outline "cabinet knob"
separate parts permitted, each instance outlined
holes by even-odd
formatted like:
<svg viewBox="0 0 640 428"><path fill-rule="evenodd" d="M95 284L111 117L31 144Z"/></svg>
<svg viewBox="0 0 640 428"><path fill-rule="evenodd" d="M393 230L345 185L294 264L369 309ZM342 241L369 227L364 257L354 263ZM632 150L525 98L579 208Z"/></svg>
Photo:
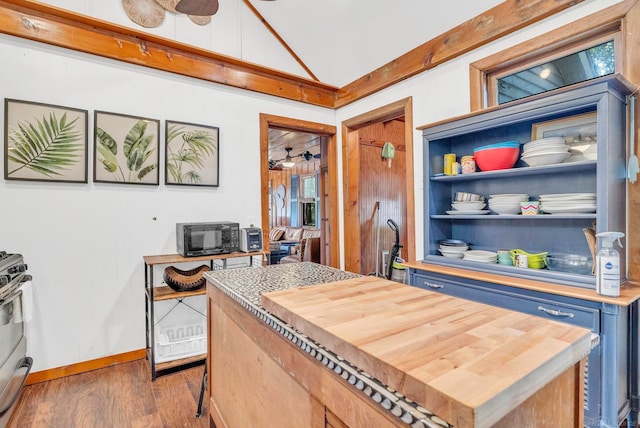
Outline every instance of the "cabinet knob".
<svg viewBox="0 0 640 428"><path fill-rule="evenodd" d="M553 316L558 317L565 317L574 318L574 314L570 312L564 312L556 310L546 308L542 306L538 306L538 310L546 313Z"/></svg>

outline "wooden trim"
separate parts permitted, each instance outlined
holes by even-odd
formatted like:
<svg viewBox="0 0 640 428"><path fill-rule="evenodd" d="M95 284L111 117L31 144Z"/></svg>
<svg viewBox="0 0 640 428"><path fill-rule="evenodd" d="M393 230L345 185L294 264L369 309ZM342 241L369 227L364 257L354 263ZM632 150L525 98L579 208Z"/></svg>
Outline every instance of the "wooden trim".
<svg viewBox="0 0 640 428"><path fill-rule="evenodd" d="M613 31L630 9L639 0L626 0L620 3L577 20L571 23L482 59L470 64L470 103L471 111L477 111L493 105L486 84L487 75L538 55L542 51L550 52L564 46L589 37L594 37L600 33Z"/></svg>
<svg viewBox="0 0 640 428"><path fill-rule="evenodd" d="M338 91L335 107L339 108L443 63L488 43L571 7L584 0L544 0L529 2L510 0L502 3L421 45L398 58L345 86Z"/></svg>
<svg viewBox="0 0 640 428"><path fill-rule="evenodd" d="M387 121L399 117L405 117L404 139L405 137L406 175L405 180L406 184L407 212L406 224L407 232L407 243L405 247L407 252L407 260L415 260L415 205L413 139L413 121L412 96L381 107L342 122L343 154L342 152L343 166L344 221L345 270L360 273L360 243L359 198L359 148L358 129L374 123Z"/></svg>
<svg viewBox="0 0 640 428"><path fill-rule="evenodd" d="M287 51L306 72L311 76L313 80L318 81L319 80L303 61L299 57L293 50L284 40L260 13L250 2L249 0L243 0L244 3L254 14Z"/></svg>
<svg viewBox="0 0 640 428"><path fill-rule="evenodd" d="M624 19L622 28L625 50L625 59L623 65L623 74L630 82L636 86L636 103L635 122L636 126L635 147L635 155L640 157L640 133L637 128L640 123L640 95L637 91L640 87L640 51L640 10L640 1L637 1L629 10ZM627 182L628 199L627 206L627 235L628 257L627 264L629 272L629 279L633 281L640 281L640 234L640 217L637 213L640 209L640 179L634 183Z"/></svg>
<svg viewBox="0 0 640 428"><path fill-rule="evenodd" d="M146 358L146 349L141 349L124 353L96 359L73 364L66 366L45 370L29 374L26 383L28 385L51 380L82 373L115 365Z"/></svg>
<svg viewBox="0 0 640 428"><path fill-rule="evenodd" d="M261 182L261 214L262 220L263 242L269 242L268 236L269 232L269 215L268 211L269 201L268 189L269 185L268 155L269 141L269 128L274 127L323 135L328 138L328 151L322 155L327 157L329 185L328 190L330 205L329 227L331 231L330 246L331 259L326 262L328 266L338 267L340 262L340 251L338 235L339 226L338 193L336 134L336 126L260 113L260 160Z"/></svg>
<svg viewBox="0 0 640 428"><path fill-rule="evenodd" d="M509 0L431 40L374 71L339 89L333 86L261 66L178 42L29 0L0 0L0 32L10 35L87 53L239 88L324 107L339 108L422 72L563 10L584 0L542 0L532 3ZM316 78L273 30L274 35L312 77Z"/></svg>
<svg viewBox="0 0 640 428"><path fill-rule="evenodd" d="M333 107L336 88L332 86L240 60L177 42L60 9L29 0L0 0L0 32L6 34L52 45L161 70L216 83L325 107Z"/></svg>

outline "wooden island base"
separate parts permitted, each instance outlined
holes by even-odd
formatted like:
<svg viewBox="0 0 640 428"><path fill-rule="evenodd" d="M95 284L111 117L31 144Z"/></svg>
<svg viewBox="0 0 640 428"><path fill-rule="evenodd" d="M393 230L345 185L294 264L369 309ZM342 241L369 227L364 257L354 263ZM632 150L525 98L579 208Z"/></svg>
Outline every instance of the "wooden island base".
<svg viewBox="0 0 640 428"><path fill-rule="evenodd" d="M277 332L212 284L208 283L209 336L208 345L208 390L210 394L210 415L217 428L267 427L292 428L311 427L410 427L341 377ZM584 360L581 360L527 399L498 422L496 427L582 427L583 385ZM456 421L447 421L457 426Z"/></svg>

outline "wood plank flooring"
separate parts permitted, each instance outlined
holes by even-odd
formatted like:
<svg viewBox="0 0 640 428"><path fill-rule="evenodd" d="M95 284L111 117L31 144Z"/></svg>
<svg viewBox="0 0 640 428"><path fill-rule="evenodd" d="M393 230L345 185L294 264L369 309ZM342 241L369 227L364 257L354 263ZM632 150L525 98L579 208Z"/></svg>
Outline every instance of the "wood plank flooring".
<svg viewBox="0 0 640 428"><path fill-rule="evenodd" d="M166 428L185 427L204 428L209 427L208 403L205 396L201 418L195 418L201 386L204 365L161 376L151 383L150 369L147 360L137 360L81 374L26 386L17 404L10 423L7 428L121 428Z"/></svg>

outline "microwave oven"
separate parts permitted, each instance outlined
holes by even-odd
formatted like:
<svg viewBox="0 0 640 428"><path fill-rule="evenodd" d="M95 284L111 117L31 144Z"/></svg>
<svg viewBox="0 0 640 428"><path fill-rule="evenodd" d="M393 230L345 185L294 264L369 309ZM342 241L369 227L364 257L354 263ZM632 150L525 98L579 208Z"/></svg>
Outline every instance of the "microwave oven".
<svg viewBox="0 0 640 428"><path fill-rule="evenodd" d="M235 252L239 251L239 242L240 236L238 223L223 221L215 222L183 223L176 223L176 230L177 252L184 257L190 257L223 254Z"/></svg>
<svg viewBox="0 0 640 428"><path fill-rule="evenodd" d="M260 228L252 227L240 229L240 251L245 252L256 252L262 250L262 231Z"/></svg>

